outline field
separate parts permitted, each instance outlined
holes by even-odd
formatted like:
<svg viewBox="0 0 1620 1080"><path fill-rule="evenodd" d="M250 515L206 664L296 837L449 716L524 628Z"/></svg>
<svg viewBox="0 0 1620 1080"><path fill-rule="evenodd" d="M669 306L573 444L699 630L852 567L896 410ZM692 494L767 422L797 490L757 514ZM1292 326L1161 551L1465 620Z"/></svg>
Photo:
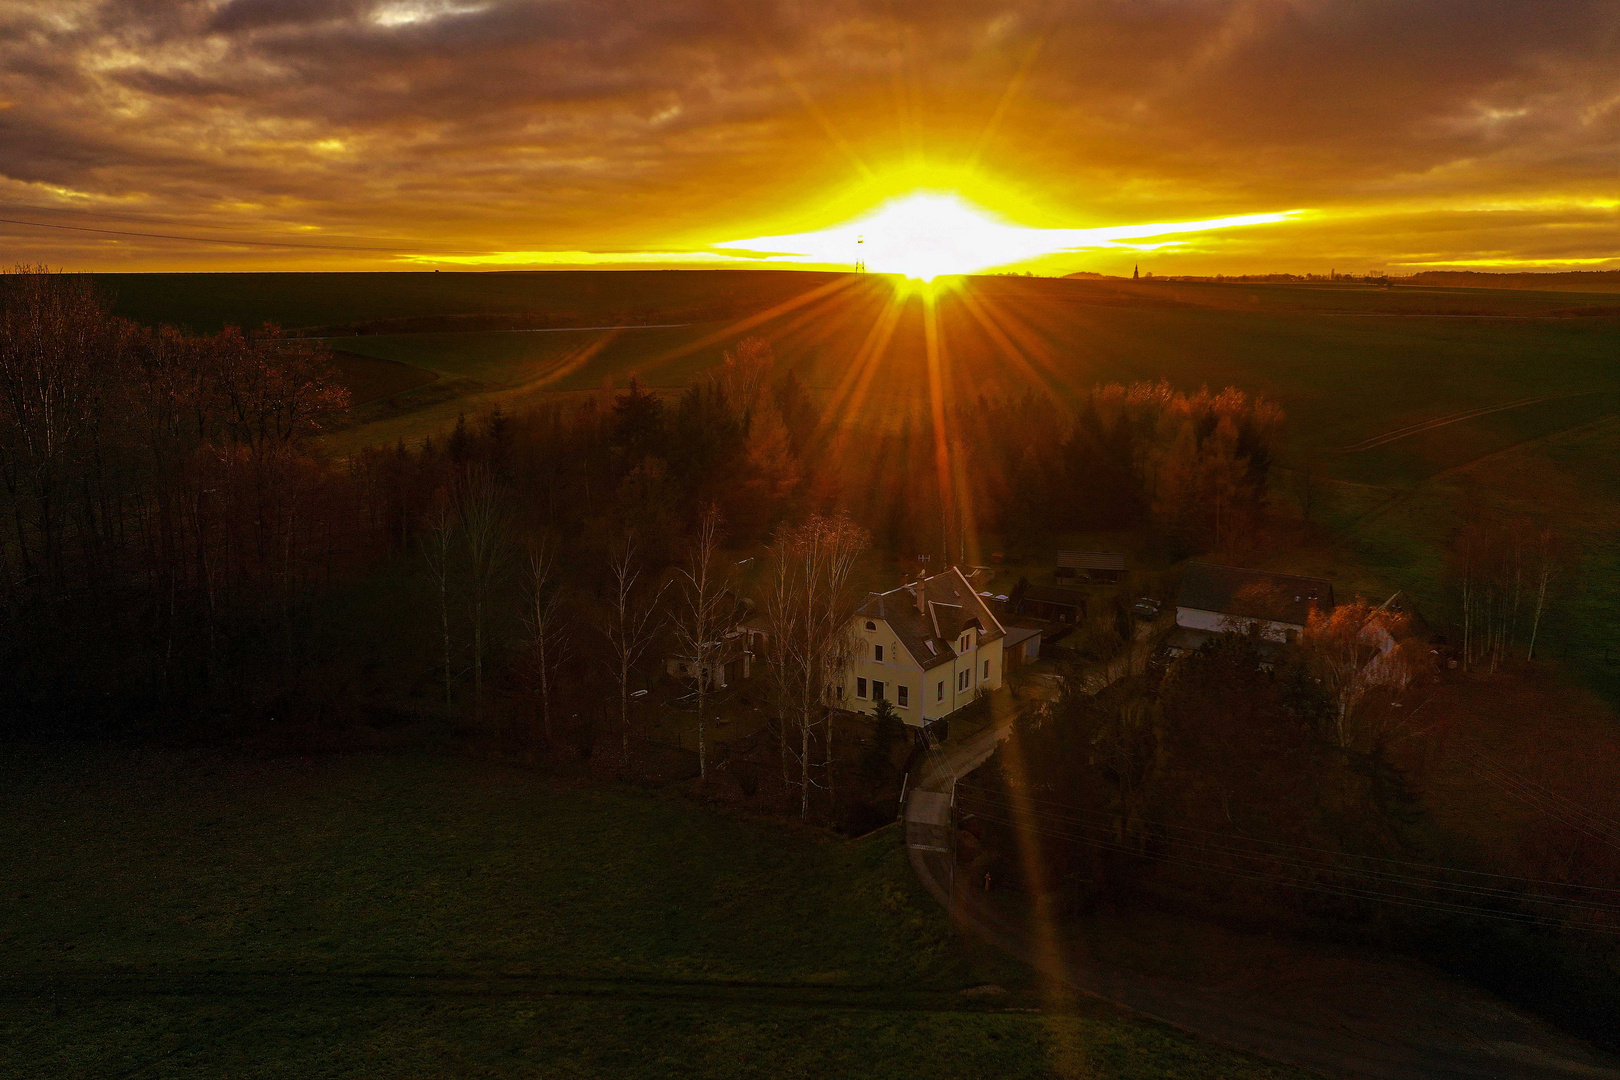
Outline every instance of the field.
<svg viewBox="0 0 1620 1080"><path fill-rule="evenodd" d="M837 416L924 416L928 408L927 321L937 319L940 383L948 400L1034 389L1062 397L1100 381L1163 378L1180 387L1237 385L1282 402L1290 419L1278 475L1279 504L1288 506L1307 469L1319 472L1325 489L1317 512L1336 537L1329 550L1295 554L1277 568L1328 572L1349 593L1406 590L1439 622L1448 618L1439 556L1467 504L1501 505L1556 523L1582 553L1548 626L1548 646L1612 701L1620 701L1620 629L1610 613L1620 608L1620 495L1611 470L1620 446L1620 314L1611 295L1482 289L981 278L943 293L931 311L917 294L897 299L890 279L800 273L671 271L627 273L109 276L120 310L140 319L208 326L269 320L330 334L357 405L326 441L333 453L441 432L460 414L585 393L635 378L673 391L716 362L730 344L752 332L770 339L779 359ZM531 330L471 328L514 317L548 324ZM424 332L382 334L411 317Z"/></svg>
<svg viewBox="0 0 1620 1080"><path fill-rule="evenodd" d="M0 1076L705 1076L1048 1077L1077 1062L1087 1077L1279 1077L1296 1075L1094 1007L1044 1013L1017 968L952 939L942 913L918 887L891 830L854 842L726 818L686 803L631 792L573 787L497 765L397 756L262 760L199 753L7 749L0 771L0 946ZM961 994L995 980L1006 993Z"/></svg>

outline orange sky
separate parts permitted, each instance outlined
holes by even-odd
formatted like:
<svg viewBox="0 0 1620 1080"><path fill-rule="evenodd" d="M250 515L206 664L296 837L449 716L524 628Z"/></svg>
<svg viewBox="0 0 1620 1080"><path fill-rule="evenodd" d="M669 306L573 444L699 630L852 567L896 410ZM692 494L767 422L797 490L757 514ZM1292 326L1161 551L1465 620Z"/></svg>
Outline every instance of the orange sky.
<svg viewBox="0 0 1620 1080"><path fill-rule="evenodd" d="M1620 3L1558 0L1031 0L1013 3L877 0L11 0L0 16L0 227L5 259L85 270L230 269L418 269L430 266L728 265L773 253L712 245L809 232L859 217L914 188L953 192L1013 225L1083 231L1289 213L1268 224L1100 240L1012 264L1011 269L1188 272L1620 268Z"/></svg>

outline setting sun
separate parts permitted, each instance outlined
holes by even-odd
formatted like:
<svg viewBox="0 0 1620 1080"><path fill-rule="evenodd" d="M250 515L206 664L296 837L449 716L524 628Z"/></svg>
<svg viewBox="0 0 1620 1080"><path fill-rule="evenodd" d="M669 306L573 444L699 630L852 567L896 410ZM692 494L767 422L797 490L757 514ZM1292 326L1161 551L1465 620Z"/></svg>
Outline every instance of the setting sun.
<svg viewBox="0 0 1620 1080"><path fill-rule="evenodd" d="M717 243L714 248L761 253L767 261L825 265L862 265L871 272L897 274L927 282L943 275L958 275L1017 266L1059 252L1112 247L1126 242L1174 234L1288 221L1301 211L1247 215L1190 222L1128 225L1083 229L1040 228L1013 224L949 191L915 191L888 201L866 214L843 223L812 232L761 237ZM1128 245L1145 249L1164 245L1148 243Z"/></svg>
<svg viewBox="0 0 1620 1080"><path fill-rule="evenodd" d="M954 192L915 192L888 202L861 218L817 232L729 242L716 247L764 250L778 249L811 261L833 263L862 263L873 272L898 274L927 281L942 275L965 274L1020 261L1055 250L1049 230L1013 226L966 202Z"/></svg>

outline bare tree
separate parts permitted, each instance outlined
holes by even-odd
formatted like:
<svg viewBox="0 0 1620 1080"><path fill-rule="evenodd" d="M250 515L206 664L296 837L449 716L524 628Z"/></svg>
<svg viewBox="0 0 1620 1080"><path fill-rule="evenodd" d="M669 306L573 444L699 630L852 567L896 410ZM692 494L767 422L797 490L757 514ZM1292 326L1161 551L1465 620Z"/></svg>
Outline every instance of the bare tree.
<svg viewBox="0 0 1620 1080"><path fill-rule="evenodd" d="M552 689L556 674L572 658L575 640L567 615L566 601L556 579L554 544L543 537L529 549L526 616L535 663L536 688L543 736L548 747L553 746L552 707Z"/></svg>
<svg viewBox="0 0 1620 1080"><path fill-rule="evenodd" d="M1483 666L1492 673L1509 658L1521 629L1520 619L1526 596L1526 557L1543 557L1542 569L1548 569L1546 559L1556 561L1551 552L1551 536L1547 537L1548 548L1543 552L1538 538L1532 537L1529 522L1484 516L1469 522L1459 535L1453 552L1454 572L1459 582L1463 621L1463 663L1469 667ZM1533 569L1530 587L1539 595L1533 619L1538 626L1544 597L1539 594L1539 570Z"/></svg>
<svg viewBox="0 0 1620 1080"><path fill-rule="evenodd" d="M453 681L449 594L453 570L456 521L447 503L442 502L429 516L420 538L422 552L436 596L442 635L442 661L446 715L450 713L452 706L452 685Z"/></svg>
<svg viewBox="0 0 1620 1080"><path fill-rule="evenodd" d="M774 662L780 668L774 677L791 704L798 725L801 817L808 817L811 779L811 734L818 724L827 724L825 768L831 771L831 717L852 649L851 624L856 606L849 589L849 576L866 540L864 532L846 517L816 516L800 526L781 531L771 549L774 571L772 596L767 610Z"/></svg>
<svg viewBox="0 0 1620 1080"><path fill-rule="evenodd" d="M22 267L5 277L0 304L0 454L17 528L18 560L25 575L34 570L28 535L33 531L39 538L39 559L47 573L60 572L59 540L63 526L60 494L73 479L74 468L94 440L108 384L120 365L124 339L87 277L51 273L44 267ZM25 525L25 504L34 508L33 530Z"/></svg>
<svg viewBox="0 0 1620 1080"><path fill-rule="evenodd" d="M1404 688L1410 681L1411 650L1403 646L1409 635L1409 620L1402 614L1369 604L1358 597L1354 602L1342 604L1329 611L1313 610L1299 642L1310 670L1335 706L1335 743L1343 748L1377 740L1382 733L1357 726L1359 706L1374 687Z"/></svg>
<svg viewBox="0 0 1620 1080"><path fill-rule="evenodd" d="M627 532L622 545L611 555L609 564L611 593L605 610L599 618L599 627L608 645L608 658L618 687L622 742L622 761L628 765L630 728L629 709L630 684L634 672L655 640L661 627L659 603L666 585L652 591L640 585L645 570L640 562L633 533Z"/></svg>
<svg viewBox="0 0 1620 1080"><path fill-rule="evenodd" d="M1559 568L1559 562L1555 535L1550 526L1544 526L1537 535L1536 546L1537 568L1535 578L1536 595L1531 629L1527 652L1527 659L1533 660L1541 620L1544 612L1550 584Z"/></svg>
<svg viewBox="0 0 1620 1080"><path fill-rule="evenodd" d="M461 531L468 561L468 596L472 618L474 702L475 718L481 719L484 684L484 660L487 649L489 605L506 568L507 516L493 485L486 477L476 477L469 486L461 505Z"/></svg>
<svg viewBox="0 0 1620 1080"><path fill-rule="evenodd" d="M788 715L795 705L794 676L797 668L794 627L799 623L796 608L800 601L794 562L785 547L785 538L779 535L770 550L770 587L765 606L767 630L765 637L766 663L781 761L784 793L791 789L788 743Z"/></svg>
<svg viewBox="0 0 1620 1080"><path fill-rule="evenodd" d="M689 546L686 563L680 569L681 603L673 621L673 628L681 655L695 675L700 778L707 779L706 712L708 687L718 665L724 662L724 635L733 595L730 582L718 559L721 517L718 507L710 502L701 515L697 533Z"/></svg>

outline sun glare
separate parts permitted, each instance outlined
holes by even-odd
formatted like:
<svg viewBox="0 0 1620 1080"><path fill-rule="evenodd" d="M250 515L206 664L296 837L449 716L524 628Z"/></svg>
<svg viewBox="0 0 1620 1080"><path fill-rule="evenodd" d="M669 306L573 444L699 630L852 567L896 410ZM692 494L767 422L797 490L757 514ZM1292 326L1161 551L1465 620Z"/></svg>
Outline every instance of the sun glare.
<svg viewBox="0 0 1620 1080"><path fill-rule="evenodd" d="M889 201L863 217L816 232L729 242L716 247L780 252L807 261L840 264L860 263L873 272L898 274L928 282L941 275L966 274L1027 259L1051 250L1048 231L1010 225L953 193L917 192Z"/></svg>
<svg viewBox="0 0 1620 1080"><path fill-rule="evenodd" d="M967 274L1019 265L1048 255L1091 248L1109 248L1124 242L1174 234L1286 221L1298 215L1299 211L1250 215L1191 222L1117 226L1087 229L1037 228L1013 224L949 191L916 191L884 203L871 212L844 223L813 232L752 238L713 244L713 248L757 253L768 261L847 266L862 265L871 272L897 274L927 282L941 276ZM1161 244L1130 244L1144 249Z"/></svg>

